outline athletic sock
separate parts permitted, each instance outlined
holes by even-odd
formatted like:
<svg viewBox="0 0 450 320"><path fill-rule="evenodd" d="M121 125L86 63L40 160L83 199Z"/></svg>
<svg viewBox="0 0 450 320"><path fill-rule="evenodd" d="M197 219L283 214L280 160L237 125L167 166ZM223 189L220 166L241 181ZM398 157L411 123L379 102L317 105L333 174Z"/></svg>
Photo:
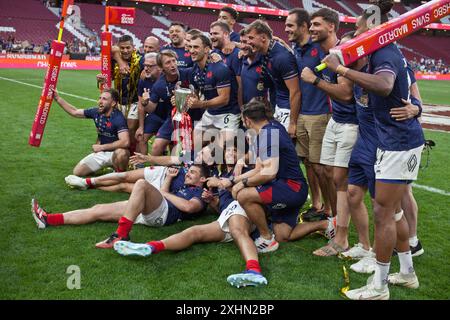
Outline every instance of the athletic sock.
<svg viewBox="0 0 450 320"><path fill-rule="evenodd" d="M416 247L418 244L418 240L417 236L413 236L415 237L410 237L409 240L409 245L412 247Z"/></svg>
<svg viewBox="0 0 450 320"><path fill-rule="evenodd" d="M259 273L261 273L261 269L258 261L256 260L248 260L246 263L246 271L248 270L255 271Z"/></svg>
<svg viewBox="0 0 450 320"><path fill-rule="evenodd" d="M150 245L152 248L152 253L156 254L157 253L161 252L161 251L165 250L165 246L163 242L161 241L151 241L146 244Z"/></svg>
<svg viewBox="0 0 450 320"><path fill-rule="evenodd" d="M390 266L390 261L389 263L385 263L377 261L376 260L376 265L374 277L375 289L380 289L388 285L387 284L387 283Z"/></svg>
<svg viewBox="0 0 450 320"><path fill-rule="evenodd" d="M406 251L408 252L398 252L398 254L400 265L400 273L405 274L413 273L414 271L413 262L412 258L411 251Z"/></svg>
<svg viewBox="0 0 450 320"><path fill-rule="evenodd" d="M89 188L93 188L95 185L95 178L86 178L85 181Z"/></svg>
<svg viewBox="0 0 450 320"><path fill-rule="evenodd" d="M119 219L118 226L116 232L120 238L128 238L129 233L131 230L134 222L128 219L124 216L123 216Z"/></svg>
<svg viewBox="0 0 450 320"><path fill-rule="evenodd" d="M55 213L57 214L47 214L47 221L48 225L56 226L59 225L63 225L64 223L64 218L63 214Z"/></svg>

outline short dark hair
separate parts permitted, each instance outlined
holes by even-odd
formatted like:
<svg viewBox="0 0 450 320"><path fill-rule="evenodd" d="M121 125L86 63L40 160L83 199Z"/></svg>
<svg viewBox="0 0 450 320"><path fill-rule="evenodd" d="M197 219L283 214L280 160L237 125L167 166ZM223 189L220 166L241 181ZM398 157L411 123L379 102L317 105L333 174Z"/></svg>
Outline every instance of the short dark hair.
<svg viewBox="0 0 450 320"><path fill-rule="evenodd" d="M238 12L233 8L228 6L225 6L221 8L220 11L222 11L226 12L230 14L234 20L237 20L238 16Z"/></svg>
<svg viewBox="0 0 450 320"><path fill-rule="evenodd" d="M112 88L107 88L102 90L102 93L108 93L110 94L113 101L117 103L119 102L120 98L119 92L116 89Z"/></svg>
<svg viewBox="0 0 450 320"><path fill-rule="evenodd" d="M339 26L340 22L338 13L334 10L326 8L321 8L312 14L311 19L311 20L317 17L320 17L327 22L335 25L335 29L336 33L339 29Z"/></svg>
<svg viewBox="0 0 450 320"><path fill-rule="evenodd" d="M257 99L253 98L246 104L242 107L242 116L245 117L249 118L254 121L256 121L269 120L270 118L268 110L268 104L260 99Z"/></svg>
<svg viewBox="0 0 450 320"><path fill-rule="evenodd" d="M207 47L212 48L212 44L210 38L203 34L193 34L191 40L201 39L201 41L204 47Z"/></svg>
<svg viewBox="0 0 450 320"><path fill-rule="evenodd" d="M244 36L248 34L248 29L246 28L242 28L239 33L240 36Z"/></svg>
<svg viewBox="0 0 450 320"><path fill-rule="evenodd" d="M296 16L296 23L298 26L302 26L305 22L308 28L309 28L311 23L310 20L310 16L308 12L305 9L301 8L295 8L291 10L290 10L288 14L291 15L291 14L295 14Z"/></svg>
<svg viewBox="0 0 450 320"><path fill-rule="evenodd" d="M179 21L174 21L170 24L169 29L173 26L180 26L185 32L186 30L186 25L183 23Z"/></svg>
<svg viewBox="0 0 450 320"><path fill-rule="evenodd" d="M269 25L265 22L259 19L258 19L254 21L249 25L246 28L249 32L253 30L254 30L259 34L264 34L268 36L270 40L271 38L272 40L273 32Z"/></svg>
<svg viewBox="0 0 450 320"><path fill-rule="evenodd" d="M216 27L217 26L221 28L223 32L231 33L231 29L227 23L220 21L213 21L215 22L211 23L210 28Z"/></svg>
<svg viewBox="0 0 450 320"><path fill-rule="evenodd" d="M128 42L132 42L130 43L133 44L133 38L129 35L125 35L121 36L118 40L118 43Z"/></svg>
<svg viewBox="0 0 450 320"><path fill-rule="evenodd" d="M201 30L195 28L191 29L185 33L192 35L192 36L196 34L203 34Z"/></svg>
<svg viewBox="0 0 450 320"><path fill-rule="evenodd" d="M341 39L348 38L352 39L352 37L353 39L355 35L355 31L353 30L351 31L349 31L345 33L341 36Z"/></svg>
<svg viewBox="0 0 450 320"><path fill-rule="evenodd" d="M210 175L210 171L209 167L205 164L193 164L190 166L192 166L196 167L200 169L200 173L201 177L208 178Z"/></svg>

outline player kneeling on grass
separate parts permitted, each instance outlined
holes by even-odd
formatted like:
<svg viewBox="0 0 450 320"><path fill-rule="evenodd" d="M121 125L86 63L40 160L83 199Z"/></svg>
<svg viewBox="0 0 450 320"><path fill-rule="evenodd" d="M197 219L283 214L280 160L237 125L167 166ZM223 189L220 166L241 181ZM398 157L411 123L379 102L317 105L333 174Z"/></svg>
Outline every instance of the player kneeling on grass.
<svg viewBox="0 0 450 320"><path fill-rule="evenodd" d="M85 157L77 164L73 170L73 174L79 176L86 176L95 172L105 167L113 167L115 171L126 171L130 154L128 150L130 139L126 120L121 112L115 108L118 106L119 95L116 89L104 89L101 94L98 101L98 107L86 109L78 109L61 98L55 90L54 95L54 100L70 115L77 118L89 118L93 119L97 128L98 138L96 143L92 145L93 153Z"/></svg>
<svg viewBox="0 0 450 320"><path fill-rule="evenodd" d="M221 213L218 219L208 224L194 226L160 241L151 241L147 243L139 244L126 241L119 241L114 244L114 249L120 254L125 256L132 255L147 256L158 253L164 250L177 251L186 249L197 243L218 242L229 242L234 240L236 243L240 243L243 235L249 236L252 229L252 225L248 219L246 213L236 200L233 199L230 188L224 188L222 183L225 179L234 176L234 167L233 163L236 163L236 150L233 146L225 149L226 168L222 173L220 178L214 177L208 178L208 188L218 188L218 197L214 195L211 191L205 190L202 195L203 199L209 203L211 207Z"/></svg>
<svg viewBox="0 0 450 320"><path fill-rule="evenodd" d="M88 209L83 209L62 213L50 214L40 207L36 200L32 199L32 212L39 228L44 228L50 225L74 224L78 225L91 223L97 221L118 221L118 228L108 239L96 244L96 248L112 248L115 242L121 240L129 240L129 233L134 223L157 227L169 225L200 213L205 209L205 203L201 198L203 185L208 177L209 170L203 165L190 165L185 177L184 184L177 190L170 194L171 185L179 170L175 168L169 168L161 185L156 187L143 179L138 180L135 185L128 201L122 201L109 204L100 204Z"/></svg>

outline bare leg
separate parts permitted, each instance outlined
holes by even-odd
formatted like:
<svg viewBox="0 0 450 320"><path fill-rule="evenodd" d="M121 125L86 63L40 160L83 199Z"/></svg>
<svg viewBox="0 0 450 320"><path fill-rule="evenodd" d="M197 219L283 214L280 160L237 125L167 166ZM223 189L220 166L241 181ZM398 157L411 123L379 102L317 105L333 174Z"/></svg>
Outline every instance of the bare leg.
<svg viewBox="0 0 450 320"><path fill-rule="evenodd" d="M313 169L311 164L306 160L304 162L305 165L308 182L309 188L310 188L311 200L312 205L315 209L320 210L322 209L321 193L318 179Z"/></svg>
<svg viewBox="0 0 450 320"><path fill-rule="evenodd" d="M274 223L273 226L273 228L275 236L275 240L279 242L286 242L290 240L290 235L293 229L292 228L292 227L285 223Z"/></svg>
<svg viewBox="0 0 450 320"><path fill-rule="evenodd" d="M106 221L117 222L124 212L126 207L127 201L118 202L107 204L99 204L87 209L83 209L71 211L63 213L64 219L64 224L75 225L80 225L92 223L98 221Z"/></svg>
<svg viewBox="0 0 450 320"><path fill-rule="evenodd" d="M409 185L402 199L401 205L404 211L404 215L408 223L409 229L409 237L411 238L417 236L417 226L418 210L418 206L413 194L411 185Z"/></svg>
<svg viewBox="0 0 450 320"><path fill-rule="evenodd" d="M364 203L364 196L367 189L368 188L355 185L349 185L347 194L348 198L349 209L353 223L357 231L359 240L365 250L369 250L370 246L369 231L369 222L367 209Z"/></svg>
<svg viewBox="0 0 450 320"><path fill-rule="evenodd" d="M271 233L268 226L262 201L255 187L242 189L238 194L237 199L239 203L245 211L250 221L254 223L258 229L262 237L266 239L271 239Z"/></svg>
<svg viewBox="0 0 450 320"><path fill-rule="evenodd" d="M157 138L156 138L152 146L151 156L161 156L167 148L167 147L170 143L170 141L165 139Z"/></svg>
<svg viewBox="0 0 450 320"><path fill-rule="evenodd" d="M93 173L94 173L88 166L84 164L78 163L73 170L73 173L74 175L82 177L87 176Z"/></svg>
<svg viewBox="0 0 450 320"><path fill-rule="evenodd" d="M150 214L160 206L163 200L163 197L160 191L143 179L141 179L136 182L134 186L126 207L124 216L129 220L134 221L141 214Z"/></svg>
<svg viewBox="0 0 450 320"><path fill-rule="evenodd" d="M258 256L256 250L255 244L250 237L250 225L249 220L242 216L234 215L229 220L229 228L235 243L239 249L244 261L253 260L258 261Z"/></svg>
<svg viewBox="0 0 450 320"><path fill-rule="evenodd" d="M323 165L314 163L313 165L313 169L317 176L319 181L320 188L324 202L325 206L325 212L331 216L336 216L336 191L333 183L333 179L332 166L327 168Z"/></svg>
<svg viewBox="0 0 450 320"><path fill-rule="evenodd" d="M289 241L295 241L300 239L314 232L319 231L325 231L328 225L328 221L324 220L321 221L308 222L304 222L297 225L292 231L289 237Z"/></svg>
<svg viewBox="0 0 450 320"><path fill-rule="evenodd" d="M348 170L347 168L337 167L333 167L333 173L334 183L336 188L337 194L337 225L336 236L334 240L335 243L344 248L348 248L348 230L350 218L349 209L347 198L348 180L347 181Z"/></svg>
<svg viewBox="0 0 450 320"><path fill-rule="evenodd" d="M173 235L165 239L161 240L164 244L166 250L170 250L177 251L186 249L197 243L218 242L223 241L225 234L221 229L218 222L215 221L208 224L201 225L197 225L189 228L179 233Z"/></svg>
<svg viewBox="0 0 450 320"><path fill-rule="evenodd" d="M126 171L128 167L129 157L130 157L130 153L128 149L122 149L122 148L114 151L112 158L113 167L115 171L122 172Z"/></svg>

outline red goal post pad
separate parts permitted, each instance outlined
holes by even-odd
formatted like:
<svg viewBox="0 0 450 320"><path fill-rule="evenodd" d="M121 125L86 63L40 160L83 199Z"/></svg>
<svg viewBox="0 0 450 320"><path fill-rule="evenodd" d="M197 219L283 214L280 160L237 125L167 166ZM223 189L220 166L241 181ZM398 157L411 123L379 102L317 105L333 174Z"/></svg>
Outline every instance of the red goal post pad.
<svg viewBox="0 0 450 320"><path fill-rule="evenodd" d="M41 143L45 127L52 102L57 83L58 78L65 45L65 43L60 41L54 40L51 45L51 49L47 71L44 79L44 83L41 95L35 116L29 139L29 144L32 146L39 147Z"/></svg>

